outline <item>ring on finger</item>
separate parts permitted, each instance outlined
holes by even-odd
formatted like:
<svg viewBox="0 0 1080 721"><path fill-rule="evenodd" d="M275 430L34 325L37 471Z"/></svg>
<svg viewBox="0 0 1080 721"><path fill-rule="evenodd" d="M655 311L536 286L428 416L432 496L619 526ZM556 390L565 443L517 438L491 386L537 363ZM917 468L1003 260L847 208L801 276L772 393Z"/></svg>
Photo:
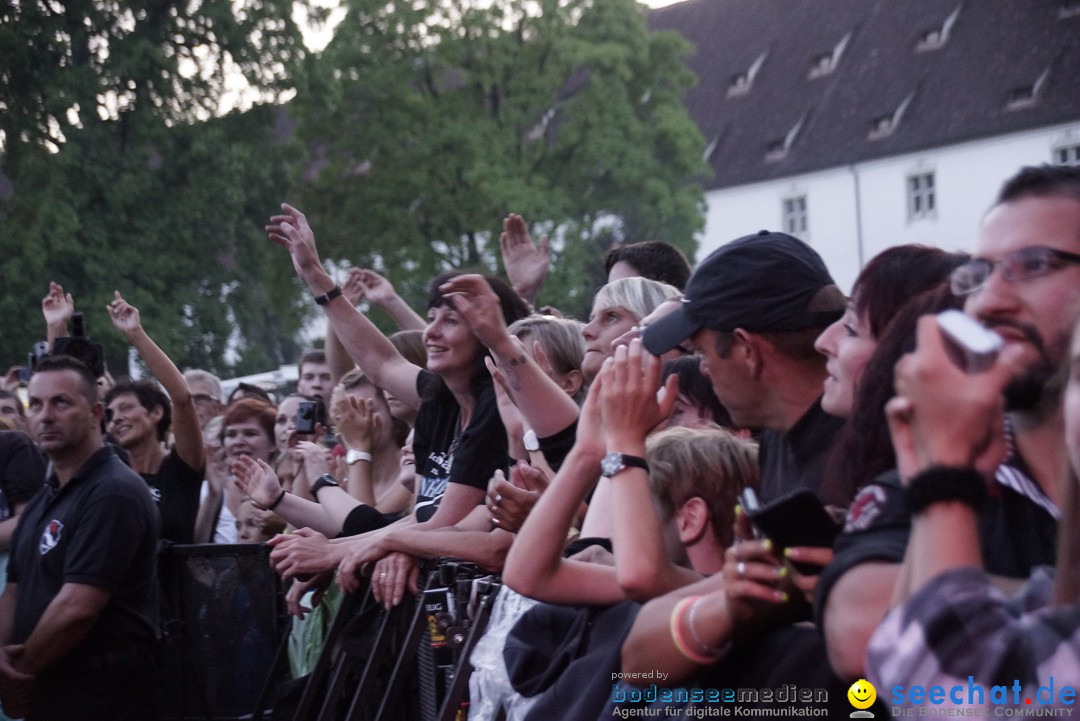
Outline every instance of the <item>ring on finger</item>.
<svg viewBox="0 0 1080 721"><path fill-rule="evenodd" d="M736 566L736 572L737 576L741 578L745 578L746 574L746 562L739 560Z"/></svg>
<svg viewBox="0 0 1080 721"><path fill-rule="evenodd" d="M387 575L387 573L386 572L382 572L378 575L380 579L384 579Z"/></svg>
<svg viewBox="0 0 1080 721"><path fill-rule="evenodd" d="M494 499L494 504L497 505L501 502L502 498L501 493L497 493Z"/></svg>

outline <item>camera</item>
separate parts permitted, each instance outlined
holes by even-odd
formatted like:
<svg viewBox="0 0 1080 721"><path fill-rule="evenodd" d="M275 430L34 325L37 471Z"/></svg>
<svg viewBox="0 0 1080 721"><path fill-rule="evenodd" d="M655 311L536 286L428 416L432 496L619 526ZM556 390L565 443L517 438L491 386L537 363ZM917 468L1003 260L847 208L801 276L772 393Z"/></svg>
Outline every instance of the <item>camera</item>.
<svg viewBox="0 0 1080 721"><path fill-rule="evenodd" d="M315 428L317 421L318 401L304 401L298 404L295 425L295 432L302 434L311 434L315 432Z"/></svg>
<svg viewBox="0 0 1080 721"><path fill-rule="evenodd" d="M83 312L74 312L71 321L72 327L70 336L58 338L53 342L52 355L67 355L75 358L85 363L96 377L103 377L105 370L103 345L90 340L86 333Z"/></svg>

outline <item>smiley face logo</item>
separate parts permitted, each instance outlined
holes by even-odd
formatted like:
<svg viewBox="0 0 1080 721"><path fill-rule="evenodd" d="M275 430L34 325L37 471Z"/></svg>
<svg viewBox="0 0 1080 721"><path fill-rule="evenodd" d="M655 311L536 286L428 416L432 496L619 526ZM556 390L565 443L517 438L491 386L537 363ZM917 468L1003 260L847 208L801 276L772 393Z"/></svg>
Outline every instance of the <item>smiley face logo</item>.
<svg viewBox="0 0 1080 721"><path fill-rule="evenodd" d="M860 679L852 684L848 691L847 696L851 705L857 709L866 709L872 705L876 699L876 690L873 685L864 679Z"/></svg>

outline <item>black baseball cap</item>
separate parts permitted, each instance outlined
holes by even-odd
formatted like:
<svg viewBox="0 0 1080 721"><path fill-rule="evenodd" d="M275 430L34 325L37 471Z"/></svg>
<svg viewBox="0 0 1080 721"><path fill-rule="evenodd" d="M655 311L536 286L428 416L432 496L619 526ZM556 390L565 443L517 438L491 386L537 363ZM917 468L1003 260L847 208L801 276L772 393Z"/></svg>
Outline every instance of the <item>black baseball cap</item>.
<svg viewBox="0 0 1080 721"><path fill-rule="evenodd" d="M644 347L655 356L667 352L702 328L730 331L740 328L752 332L791 331L825 327L842 316L842 309L819 312L807 312L810 301L822 288L835 284L819 254L805 243L787 234L763 230L755 234L739 238L717 249L698 265L688 283L680 308L648 326L643 335Z"/></svg>

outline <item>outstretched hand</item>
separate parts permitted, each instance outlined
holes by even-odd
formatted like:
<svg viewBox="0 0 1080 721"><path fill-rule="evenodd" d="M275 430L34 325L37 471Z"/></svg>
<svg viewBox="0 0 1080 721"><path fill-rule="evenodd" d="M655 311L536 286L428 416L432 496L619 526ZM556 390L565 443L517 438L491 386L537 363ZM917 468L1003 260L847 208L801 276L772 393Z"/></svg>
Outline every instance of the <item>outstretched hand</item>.
<svg viewBox="0 0 1080 721"><path fill-rule="evenodd" d="M42 300L42 311L47 325L66 326L74 312L74 301L71 293L65 293L61 285L51 281L49 290Z"/></svg>
<svg viewBox="0 0 1080 721"><path fill-rule="evenodd" d="M398 296L394 287L388 279L373 270L368 269L352 268L349 272L347 286L354 289L354 293L359 291L360 299L365 298L376 306L383 307L395 300ZM359 300L353 302L354 306Z"/></svg>
<svg viewBox="0 0 1080 721"><path fill-rule="evenodd" d="M110 318L115 327L122 332L125 336L129 336L141 328L141 322L139 310L123 299L119 291L114 291L114 299L107 307Z"/></svg>
<svg viewBox="0 0 1080 721"><path fill-rule="evenodd" d="M273 469L262 459L257 460L247 456L239 456L231 462L235 486L246 495L251 497L256 503L265 508L273 504L278 498L282 491L281 483Z"/></svg>
<svg viewBox="0 0 1080 721"><path fill-rule="evenodd" d="M368 451L372 448L374 439L380 432L382 425L381 419L374 411L374 401L370 399L363 399L347 394L343 394L335 401L332 411L336 425L347 448L355 450Z"/></svg>
<svg viewBox="0 0 1080 721"><path fill-rule="evenodd" d="M514 290L528 302L534 303L550 269L550 247L547 234L541 236L539 246L535 245L521 216L511 213L503 222L504 230L499 239L500 248L507 276Z"/></svg>
<svg viewBox="0 0 1080 721"><path fill-rule="evenodd" d="M288 250L298 276L307 281L312 271L318 271L322 269L313 233L304 214L287 203L281 203L282 214L272 216L265 229L270 239Z"/></svg>

